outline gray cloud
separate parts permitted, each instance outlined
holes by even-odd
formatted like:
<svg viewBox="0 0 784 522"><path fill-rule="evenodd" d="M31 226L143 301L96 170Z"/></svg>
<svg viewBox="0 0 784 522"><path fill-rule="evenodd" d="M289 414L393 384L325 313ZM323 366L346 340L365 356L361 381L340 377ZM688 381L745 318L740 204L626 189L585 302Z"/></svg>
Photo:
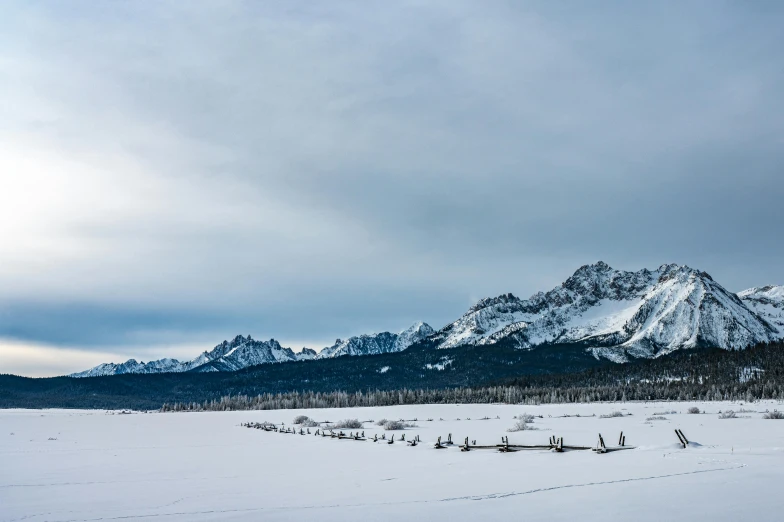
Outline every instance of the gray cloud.
<svg viewBox="0 0 784 522"><path fill-rule="evenodd" d="M237 333L317 342L368 331L400 328L419 318L440 326L458 315L477 298L509 291L524 295L556 285L581 264L600 259L627 270L679 261L706 270L731 289L781 281L784 137L783 10L777 3L581 3L451 2L268 2L7 4L0 25L0 202L0 264L0 336L94 349L125 344L214 342Z"/></svg>

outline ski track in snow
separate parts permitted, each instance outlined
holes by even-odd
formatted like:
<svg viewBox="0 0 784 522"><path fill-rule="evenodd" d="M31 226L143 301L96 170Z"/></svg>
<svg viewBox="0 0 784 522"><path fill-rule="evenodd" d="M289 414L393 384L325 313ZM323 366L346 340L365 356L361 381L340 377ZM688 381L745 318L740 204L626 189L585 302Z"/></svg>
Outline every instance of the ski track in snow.
<svg viewBox="0 0 784 522"><path fill-rule="evenodd" d="M153 514L121 515L108 517L64 519L57 522L92 522L108 520L150 519L177 516L187 516L234 513L246 513L266 511L289 511L319 509L358 508L367 508L396 505L409 505L439 502L473 501L494 500L566 489L608 485L624 483L657 480L682 476L736 470L746 467L746 463L733 466L703 470L699 470L654 476L600 481L576 484L567 484L516 492L508 492L446 498L373 503L336 504L264 507L217 510L189 511ZM6 522L18 522L52 514L42 513L9 520ZM176 504L186 499L182 498L165 506L151 507L146 509L158 509Z"/></svg>

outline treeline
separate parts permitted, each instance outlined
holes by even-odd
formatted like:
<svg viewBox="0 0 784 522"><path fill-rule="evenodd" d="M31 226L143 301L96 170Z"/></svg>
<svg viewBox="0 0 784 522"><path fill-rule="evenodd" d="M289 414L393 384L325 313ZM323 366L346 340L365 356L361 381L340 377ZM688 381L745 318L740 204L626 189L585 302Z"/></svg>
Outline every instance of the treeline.
<svg viewBox="0 0 784 522"><path fill-rule="evenodd" d="M575 402L618 400L695 400L780 398L784 379L784 344L759 345L739 352L705 348L684 350L652 360L639 360L623 365L595 358L584 344L556 344L523 351L509 342L485 346L465 346L441 350L423 343L398 353L261 365L234 372L148 374L132 374L78 379L66 377L35 379L0 374L0 408L49 408L160 409L165 402L167 410L378 406L396 404L495 402L520 403Z"/></svg>
<svg viewBox="0 0 784 522"><path fill-rule="evenodd" d="M500 343L489 346L462 346L442 351L427 343L421 343L402 352L356 357L348 356L319 360L259 365L234 372L135 374L85 378L58 377L38 379L0 375L0 407L45 408L159 409L163 403L198 404L220 400L224 396L250 396L296 392L328 393L338 390L350 393L369 390L397 391L403 389L445 389L483 386L492 379L503 379L530 373L547 374L568 373L614 363L594 358L582 344L562 344L539 347L533 350L520 350L512 343Z"/></svg>
<svg viewBox="0 0 784 522"><path fill-rule="evenodd" d="M661 358L620 365L604 366L574 373L554 375L525 375L482 386L439 389L418 389L316 392L312 391L226 396L201 402L177 402L164 404L161 411L213 411L364 407L421 404L446 404L495 403L520 404L581 403L604 401L631 401L650 400L673 401L753 400L766 399L784 400L784 343L764 344L740 351L709 349L682 351Z"/></svg>

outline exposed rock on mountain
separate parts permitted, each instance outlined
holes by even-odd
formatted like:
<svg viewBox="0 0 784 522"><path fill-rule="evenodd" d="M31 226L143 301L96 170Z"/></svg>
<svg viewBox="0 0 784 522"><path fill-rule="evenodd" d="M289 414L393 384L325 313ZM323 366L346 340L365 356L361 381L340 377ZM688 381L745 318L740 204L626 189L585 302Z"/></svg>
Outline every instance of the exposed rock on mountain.
<svg viewBox="0 0 784 522"><path fill-rule="evenodd" d="M419 322L398 334L387 332L375 334L366 334L349 338L345 340L337 339L334 345L324 348L315 358L320 359L350 355L367 355L402 351L410 346L434 333L433 329L425 323Z"/></svg>
<svg viewBox="0 0 784 522"><path fill-rule="evenodd" d="M250 335L246 337L239 335L230 342L225 341L209 352L205 352L195 360L189 363L194 370L199 372L212 371L235 371L247 367L259 364L292 361L298 360L297 355L289 348L284 348L274 339L267 341L259 341L252 339Z"/></svg>
<svg viewBox="0 0 784 522"><path fill-rule="evenodd" d="M784 337L784 286L776 286L771 285L762 287L755 287L738 293L738 295L746 305L778 330L780 336Z"/></svg>
<svg viewBox="0 0 784 522"><path fill-rule="evenodd" d="M632 357L654 357L681 348L689 348L704 345L738 350L754 343L773 340L781 336L776 328L744 304L739 297L723 288L706 273L681 265L663 265L653 271L645 269L635 272L614 270L604 262L597 262L580 268L562 284L547 293L537 293L525 301L509 294L481 300L459 319L433 335L441 349L466 344L486 345L505 339L514 341L521 349L549 343L581 342L595 348L595 354L619 361Z"/></svg>
<svg viewBox="0 0 784 522"><path fill-rule="evenodd" d="M706 273L683 265L667 264L656 269L631 272L615 270L603 262L583 266L559 286L545 293L540 292L525 300L509 294L481 300L457 320L436 332L429 325L420 322L399 333L382 332L340 339L320 352L308 349L296 353L273 340L257 341L249 337L238 336L186 363L167 358L145 364L130 360L122 364L104 364L74 375L78 377L134 373L233 371L259 364L400 352L423 340L444 349L467 345L480 347L504 341L522 349L565 343L581 345L593 351L593 355L620 362L634 358L652 358L683 348L709 346L727 349L741 349L753 344L784 338L784 286L756 287L736 294L729 292Z"/></svg>
<svg viewBox="0 0 784 522"><path fill-rule="evenodd" d="M352 337L344 341L338 340L335 345L327 348L318 353L314 350L305 348L297 354L289 348L282 347L276 340L260 341L238 335L231 341L224 341L211 350L204 352L191 361L181 362L175 359L164 359L143 363L132 359L122 364L105 363L83 372L72 374L71 377L86 377L112 375L130 373L158 373L191 371L198 372L233 371L259 364L319 359L344 355L364 355L402 351L414 343L425 338L435 331L428 325L420 322L397 334L387 332Z"/></svg>

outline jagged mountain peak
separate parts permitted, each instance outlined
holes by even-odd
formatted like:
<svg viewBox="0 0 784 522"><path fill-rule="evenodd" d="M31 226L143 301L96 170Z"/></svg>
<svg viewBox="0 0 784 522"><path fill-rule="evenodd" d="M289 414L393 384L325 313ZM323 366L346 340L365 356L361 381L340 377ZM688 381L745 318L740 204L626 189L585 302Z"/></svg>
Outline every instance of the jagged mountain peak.
<svg viewBox="0 0 784 522"><path fill-rule="evenodd" d="M434 332L433 328L428 324L421 321L417 321L407 328L399 332L398 335L408 335L417 333L426 335L430 335Z"/></svg>
<svg viewBox="0 0 784 522"><path fill-rule="evenodd" d="M401 351L432 334L434 331L427 323L417 322L398 334L387 332L376 334L365 334L344 340L338 339L334 345L323 350L319 353L309 348L304 348L296 354L291 348L283 347L273 337L267 341L254 340L251 336L238 335L230 340L224 340L209 351L205 351L190 361L182 362L172 359L162 359L145 363L131 359L121 364L105 363L83 372L72 374L73 377L84 377L110 375L125 373L155 373L192 371L197 372L234 371L254 365L280 362L299 361L348 355L363 355Z"/></svg>
<svg viewBox="0 0 784 522"><path fill-rule="evenodd" d="M401 351L406 349L412 345L430 336L436 332L431 326L423 322L419 321L397 334L397 338L395 342L395 351Z"/></svg>
<svg viewBox="0 0 784 522"><path fill-rule="evenodd" d="M540 292L523 301L509 294L482 299L460 318L435 334L434 338L443 349L466 344L492 344L508 338L524 349L546 343L581 342L605 349L601 354L621 358L628 352L641 357L654 356L680 348L704 344L726 348L742 348L751 343L776 339L776 329L720 285L707 273L685 265L664 264L654 271L644 269L634 272L617 270L602 261L580 267L564 283L545 293Z"/></svg>
<svg viewBox="0 0 784 522"><path fill-rule="evenodd" d="M397 352L401 351L433 334L435 330L427 324L419 321L397 334L388 332L372 334L364 334L346 339L337 339L334 344L321 350L316 358L321 359L350 355L366 355Z"/></svg>
<svg viewBox="0 0 784 522"><path fill-rule="evenodd" d="M481 299L459 318L436 332L427 323L417 322L398 333L384 332L339 339L319 352L308 349L295 353L274 339L259 341L249 336L238 335L186 362L169 359L140 363L133 359L121 364L103 364L74 376L108 375L123 373L158 373L168 371L230 371L257 364L327 358L345 355L368 355L402 351L424 339L440 348L468 345L483 346L507 340L522 349L557 343L582 343L594 353L620 362L633 357L654 357L679 349L704 345L739 350L752 344L784 338L784 287L772 285L752 288L735 294L728 291L704 271L676 263L663 264L654 270L642 269L634 272L614 269L603 260L580 267L561 284L545 292L537 292L526 300L509 293Z"/></svg>
<svg viewBox="0 0 784 522"><path fill-rule="evenodd" d="M158 373L174 371L179 371L183 363L175 359L165 358L144 363L132 358L123 363L103 363L85 371L72 374L73 377L84 377L114 375L133 373Z"/></svg>
<svg viewBox="0 0 784 522"><path fill-rule="evenodd" d="M767 285L760 287L755 287L742 291L737 294L743 303L754 311L774 328L784 338L784 286L776 285Z"/></svg>
<svg viewBox="0 0 784 522"><path fill-rule="evenodd" d="M753 287L738 293L739 297L746 299L768 300L772 302L784 302L784 285L767 285L760 287Z"/></svg>
<svg viewBox="0 0 784 522"><path fill-rule="evenodd" d="M305 347L301 351L296 354L298 360L311 360L315 358L319 354L315 350Z"/></svg>
<svg viewBox="0 0 784 522"><path fill-rule="evenodd" d="M594 263L583 265L575 271L572 277L576 277L578 278L596 276L603 274L609 273L614 271L614 269L604 261L598 261Z"/></svg>
<svg viewBox="0 0 784 522"><path fill-rule="evenodd" d="M690 278L688 277L697 278L701 278L714 281L713 277L707 272L692 268L687 265L671 264L662 264L657 271L660 275L660 279L665 279L673 277Z"/></svg>
<svg viewBox="0 0 784 522"><path fill-rule="evenodd" d="M469 311L475 311L494 306L502 306L512 304L518 304L521 300L511 293L507 293L494 297L488 297L480 299L477 303L470 308Z"/></svg>

